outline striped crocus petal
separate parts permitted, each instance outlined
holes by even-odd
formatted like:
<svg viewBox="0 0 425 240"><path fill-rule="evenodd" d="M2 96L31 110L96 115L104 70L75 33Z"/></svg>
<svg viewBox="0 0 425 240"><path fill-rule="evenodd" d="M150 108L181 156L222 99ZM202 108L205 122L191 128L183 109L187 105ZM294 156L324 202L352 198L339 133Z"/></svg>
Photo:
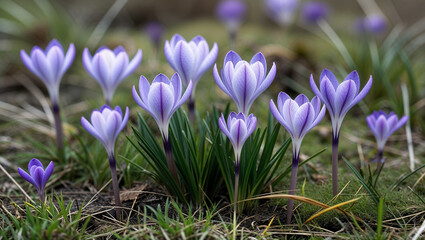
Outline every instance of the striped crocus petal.
<svg viewBox="0 0 425 240"><path fill-rule="evenodd" d="M383 152L386 142L391 134L401 127L408 121L408 117L404 116L399 120L397 116L392 111L390 114L386 114L384 111L380 110L381 111L375 111L370 115L366 117L366 120L368 125L375 137L377 142L378 150Z"/></svg>
<svg viewBox="0 0 425 240"><path fill-rule="evenodd" d="M29 162L28 167L28 173L24 170L18 167L18 171L21 176L22 177L27 181L33 185L37 190L40 193L44 192L45 186L53 171L54 167L53 161L52 163L51 161L45 170L42 164L39 160L34 158Z"/></svg>
<svg viewBox="0 0 425 240"><path fill-rule="evenodd" d="M177 109L189 99L193 86L192 81L190 81L184 93L182 90L182 80L177 73L172 76L171 80L163 74L156 75L151 85L143 75L139 81L139 94L133 85L133 96L137 104L150 113L157 123L164 138L168 140L168 128L171 117Z"/></svg>
<svg viewBox="0 0 425 240"><path fill-rule="evenodd" d="M129 116L129 110L127 106L126 109L124 116L123 116L121 108L118 105L114 110L105 104L100 110L95 109L91 115L90 121L83 117L81 119L81 123L85 130L87 131L101 142L104 146L109 156L112 156L114 152L115 143L118 136L125 126L128 120Z"/></svg>
<svg viewBox="0 0 425 240"><path fill-rule="evenodd" d="M335 76L331 71L324 69L321 74L320 79L320 89L317 87L312 75L310 78L310 85L314 94L320 98L326 106L330 114L331 118L334 137L338 136L342 122L345 116L350 109L362 99L364 98L369 91L372 85L372 76L368 81L364 87L360 91L360 81L358 73L354 71L347 75L343 82L339 83Z"/></svg>

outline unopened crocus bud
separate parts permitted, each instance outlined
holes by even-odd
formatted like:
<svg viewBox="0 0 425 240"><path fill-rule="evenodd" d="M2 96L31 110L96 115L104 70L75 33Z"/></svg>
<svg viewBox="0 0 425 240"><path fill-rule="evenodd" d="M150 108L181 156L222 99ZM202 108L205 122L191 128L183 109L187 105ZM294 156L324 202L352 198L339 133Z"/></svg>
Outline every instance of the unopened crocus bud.
<svg viewBox="0 0 425 240"><path fill-rule="evenodd" d="M286 26L292 23L294 19L297 8L298 8L299 0L265 0L266 9L269 16L275 21L279 24L283 26Z"/></svg>
<svg viewBox="0 0 425 240"><path fill-rule="evenodd" d="M158 48L161 42L162 37L164 32L164 27L161 23L157 22L150 22L144 27L145 31L152 41L156 48Z"/></svg>
<svg viewBox="0 0 425 240"><path fill-rule="evenodd" d="M302 10L302 17L305 22L309 23L314 24L321 20L326 18L328 16L329 12L329 6L326 4L322 2L308 2L303 5Z"/></svg>
<svg viewBox="0 0 425 240"><path fill-rule="evenodd" d="M218 4L216 8L216 16L226 25L230 32L237 31L237 30L242 22L245 15L247 9L246 5L243 1L239 0L223 0L218 3Z"/></svg>

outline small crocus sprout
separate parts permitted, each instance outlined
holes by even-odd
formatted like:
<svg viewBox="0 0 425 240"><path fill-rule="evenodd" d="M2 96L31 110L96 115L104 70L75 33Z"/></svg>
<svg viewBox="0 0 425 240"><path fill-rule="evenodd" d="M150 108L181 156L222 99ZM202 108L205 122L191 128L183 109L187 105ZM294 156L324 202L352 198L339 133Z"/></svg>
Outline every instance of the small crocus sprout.
<svg viewBox="0 0 425 240"><path fill-rule="evenodd" d="M265 0L266 9L268 13L269 16L280 25L283 26L287 26L293 22L297 8L298 8L299 0Z"/></svg>
<svg viewBox="0 0 425 240"><path fill-rule="evenodd" d="M177 168L173 158L171 146L169 139L168 131L170 120L175 111L185 102L189 99L192 91L192 81L189 82L183 96L182 93L182 81L176 72L170 79L162 73L156 76L151 85L149 82L144 76L141 76L139 82L139 94L134 85L132 90L133 96L137 104L151 114L155 120L161 132L162 137L167 160L168 167L176 183L179 183L178 179Z"/></svg>
<svg viewBox="0 0 425 240"><path fill-rule="evenodd" d="M129 62L129 58L123 47L119 46L113 50L103 47L99 48L92 58L88 48L85 48L83 54L83 64L88 73L101 85L106 103L107 105L111 105L111 103L115 90L120 83L131 74L133 73L140 63L142 59L142 50L139 49L133 59Z"/></svg>
<svg viewBox="0 0 425 240"><path fill-rule="evenodd" d="M379 111L375 111L370 115L366 117L366 121L375 137L377 142L378 153L378 157L377 159L378 163L377 170L381 168L383 160L383 152L386 142L390 136L394 132L405 124L408 120L408 116L404 116L398 120L398 118L393 111L388 114L381 110Z"/></svg>
<svg viewBox="0 0 425 240"><path fill-rule="evenodd" d="M22 177L36 188L41 201L44 203L45 201L45 186L52 173L54 169L54 165L51 161L48 166L44 169L43 165L39 160L34 158L29 162L28 166L28 170L29 174L24 170L18 167L18 171L21 176Z"/></svg>
<svg viewBox="0 0 425 240"><path fill-rule="evenodd" d="M29 57L23 49L20 53L22 61L30 71L43 81L47 88L49 93L52 105L52 111L54 115L56 134L56 140L59 151L62 151L63 147L63 134L59 103L59 86L63 75L71 65L74 59L75 53L75 48L73 44L70 44L65 55L62 45L54 38L48 45L44 51L39 46L34 46Z"/></svg>
<svg viewBox="0 0 425 240"><path fill-rule="evenodd" d="M213 72L214 78L218 86L235 101L239 111L248 116L249 111L252 104L257 97L268 88L275 78L276 71L276 67L274 62L268 74L267 73L267 64L264 55L260 52L253 56L250 62L244 61L235 51L229 51L225 57L223 67L221 71L221 78L216 65L214 67Z"/></svg>
<svg viewBox="0 0 425 240"><path fill-rule="evenodd" d="M231 112L226 123L223 113L219 119L219 126L221 130L230 140L233 146L235 155L235 176L234 199L234 207L233 224L234 228L233 233L233 239L236 239L236 220L237 206L238 196L239 174L239 165L241 152L244 144L248 137L252 134L256 127L257 123L257 118L251 113L247 118L243 113L236 114L235 112Z"/></svg>
<svg viewBox="0 0 425 240"><path fill-rule="evenodd" d="M335 196L338 192L338 146L340 130L342 122L347 112L362 99L363 99L372 87L372 75L362 90L360 88L360 81L358 73L354 71L347 76L341 84L330 70L324 69L321 74L320 79L320 91L317 87L312 74L310 78L310 85L314 94L316 94L326 106L330 115L332 123L332 130L333 134L332 143L332 167L333 189L333 193Z"/></svg>
<svg viewBox="0 0 425 240"><path fill-rule="evenodd" d="M218 53L218 45L215 43L210 51L207 41L201 36L197 36L188 42L179 34L175 34L170 41L165 41L164 51L166 59L172 68L178 73L182 80L184 87L188 87L189 83L193 81L193 89L188 103L189 111L189 115L192 122L195 120L195 89L199 80L206 71L215 63Z"/></svg>
<svg viewBox="0 0 425 240"><path fill-rule="evenodd" d="M311 24L315 24L321 20L326 18L329 14L329 9L328 5L322 2L308 2L303 5L302 10L302 17L304 21Z"/></svg>
<svg viewBox="0 0 425 240"><path fill-rule="evenodd" d="M240 0L222 0L217 4L215 12L220 21L225 24L229 33L230 40L232 45L233 45L236 39L236 35L239 27L244 19L246 13L247 7L245 2Z"/></svg>
<svg viewBox="0 0 425 240"><path fill-rule="evenodd" d="M277 108L274 102L270 99L270 108L271 112L276 119L289 133L292 140L293 150L293 154L291 178L289 194L295 194L296 183L299 160L300 149L302 141L307 132L317 125L324 117L326 110L325 106L321 106L320 99L316 96L312 98L311 103L305 95L302 94L298 95L293 101L285 92L280 92L277 102ZM290 223L293 211L293 200L289 200L288 205L287 222Z"/></svg>
<svg viewBox="0 0 425 240"><path fill-rule="evenodd" d="M90 123L86 118L82 117L81 120L82 126L92 135L96 138L102 143L106 150L108 155L114 192L115 199L115 203L118 208L116 210L117 218L121 220L121 209L119 208L121 205L120 199L119 192L116 169L116 163L114 151L116 139L127 123L129 116L129 110L127 106L125 111L124 117L121 108L117 105L114 110L105 104L100 110L96 109L91 114Z"/></svg>
<svg viewBox="0 0 425 240"><path fill-rule="evenodd" d="M357 32L365 34L376 35L383 33L387 28L387 23L385 17L379 14L372 14L364 18L358 19L355 23L355 28Z"/></svg>

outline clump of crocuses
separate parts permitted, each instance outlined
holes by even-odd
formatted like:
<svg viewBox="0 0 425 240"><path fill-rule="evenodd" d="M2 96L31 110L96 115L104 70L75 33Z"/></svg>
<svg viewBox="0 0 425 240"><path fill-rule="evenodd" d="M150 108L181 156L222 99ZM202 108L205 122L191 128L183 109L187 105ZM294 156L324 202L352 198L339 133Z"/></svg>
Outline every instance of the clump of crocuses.
<svg viewBox="0 0 425 240"><path fill-rule="evenodd" d="M177 73L170 78L162 74L157 75L151 85L149 82L144 76L141 76L139 82L139 94L134 85L132 91L134 99L138 105L150 113L154 118L161 132L164 148L166 155L168 168L176 183L179 183L177 168L173 158L172 150L168 132L170 120L175 111L185 102L189 99L192 91L192 81L189 81L186 90L182 96L182 81Z"/></svg>
<svg viewBox="0 0 425 240"><path fill-rule="evenodd" d="M242 113L236 114L235 112L231 112L228 117L227 124L223 114L219 119L219 126L221 130L230 140L232 144L234 149L235 159L235 174L234 197L234 208L233 223L234 227L233 234L235 240L236 230L236 220L237 206L238 196L239 176L239 172L240 158L242 149L245 142L255 129L257 124L257 119L252 113L247 117Z"/></svg>
<svg viewBox="0 0 425 240"><path fill-rule="evenodd" d="M184 87L188 87L189 83L193 82L193 88L188 103L190 120L193 122L195 118L195 89L199 80L202 76L215 62L218 52L218 45L215 43L210 51L207 41L201 36L197 36L188 42L179 34L175 34L170 41L166 40L164 48L164 53L167 60L170 65L179 75L182 80Z"/></svg>
<svg viewBox="0 0 425 240"><path fill-rule="evenodd" d="M215 65L213 70L214 78L218 86L235 101L239 111L248 116L250 108L256 98L270 86L274 79L276 74L276 67L274 62L268 74L267 73L267 64L264 55L260 52L254 55L249 62L242 60L240 56L234 51L229 51L224 58L223 68L220 75L217 69L217 65Z"/></svg>
<svg viewBox="0 0 425 240"><path fill-rule="evenodd" d="M117 218L121 219L120 199L118 183L116 170L115 147L115 143L117 138L120 133L124 128L127 123L129 116L129 111L127 106L124 116L120 107L118 106L113 109L105 104L100 110L96 109L91 113L90 123L86 118L82 117L81 120L82 125L85 129L102 143L106 150L108 155L114 192L115 203L118 208L116 210Z"/></svg>
<svg viewBox="0 0 425 240"><path fill-rule="evenodd" d="M56 136L56 140L59 151L62 151L63 147L63 134L59 103L59 88L60 82L64 74L72 64L75 54L75 48L73 44L70 44L65 55L62 45L54 38L48 45L44 51L39 46L34 46L29 57L24 50L21 50L21 59L28 69L41 79L47 88L50 96L52 106L51 106L55 122Z"/></svg>
<svg viewBox="0 0 425 240"><path fill-rule="evenodd" d="M332 168L333 190L335 196L338 192L338 150L339 136L342 123L345 116L350 109L362 99L366 96L372 86L372 75L362 90L360 87L360 79L358 74L355 70L347 76L341 84L330 70L324 69L321 74L319 83L320 91L317 87L312 74L310 78L310 84L313 91L322 101L327 107L332 123L332 132L333 136L332 141Z"/></svg>
<svg viewBox="0 0 425 240"><path fill-rule="evenodd" d="M45 202L45 186L52 173L54 169L54 165L51 161L48 166L44 169L43 165L39 160L34 158L29 162L28 167L28 173L24 170L18 167L18 171L21 176L22 177L27 181L33 185L37 190L39 197L42 202Z"/></svg>
<svg viewBox="0 0 425 240"><path fill-rule="evenodd" d="M293 101L285 92L280 92L277 101L277 108L272 99L270 102L270 108L271 112L276 119L289 133L292 140L293 150L293 154L291 178L289 194L295 194L296 183L299 160L300 149L302 141L307 132L317 125L323 118L326 111L325 106L321 107L320 99L316 96L312 98L311 103L309 100L304 94L299 94ZM294 202L291 198L288 202L287 223L290 223L292 216Z"/></svg>
<svg viewBox="0 0 425 240"><path fill-rule="evenodd" d="M395 113L391 112L388 114L381 110L379 111L374 111L371 115L367 116L366 120L368 125L375 137L377 142L378 153L377 164L377 170L380 169L384 160L383 155L383 151L386 143L391 134L404 125L408 121L408 117L404 116L399 119Z"/></svg>
<svg viewBox="0 0 425 240"><path fill-rule="evenodd" d="M132 73L133 73L140 63L142 59L142 50L139 49L133 59L129 62L129 58L123 47L120 46L112 50L102 46L92 57L88 49L85 47L83 54L83 64L89 74L101 85L103 92L106 104L111 105L112 100L115 90L120 83Z"/></svg>

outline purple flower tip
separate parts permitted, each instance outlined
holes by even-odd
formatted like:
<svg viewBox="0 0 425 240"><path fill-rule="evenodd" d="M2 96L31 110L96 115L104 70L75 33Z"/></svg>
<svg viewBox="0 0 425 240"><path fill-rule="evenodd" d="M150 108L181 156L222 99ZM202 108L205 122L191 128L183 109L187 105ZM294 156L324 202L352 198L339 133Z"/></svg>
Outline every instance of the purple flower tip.
<svg viewBox="0 0 425 240"><path fill-rule="evenodd" d="M251 113L247 118L244 113L239 113L231 112L227 119L227 124L225 119L223 113L219 119L219 126L222 132L228 137L232 144L236 155L239 154L242 149L244 143L251 134L252 134L256 127L257 123L257 118Z"/></svg>
<svg viewBox="0 0 425 240"><path fill-rule="evenodd" d="M379 111L375 111L370 115L365 118L367 122L369 127L374 135L376 139L378 148L379 151L383 151L386 142L390 136L394 132L405 124L408 120L408 116L404 116L398 120L397 114L396 116L393 111L388 114L381 110Z"/></svg>
<svg viewBox="0 0 425 240"><path fill-rule="evenodd" d="M203 74L214 64L218 54L218 45L215 43L210 51L207 41L203 37L199 36L194 37L191 41L187 42L181 35L175 34L170 41L165 41L164 52L165 56L168 62L171 66L179 75L182 79L183 84L186 88L191 80L195 86Z"/></svg>
<svg viewBox="0 0 425 240"><path fill-rule="evenodd" d="M47 88L52 102L57 103L59 95L59 85L62 77L72 63L74 58L75 52L75 48L72 42L69 46L68 50L65 55L62 45L55 39L53 39L44 50L37 46L34 46L29 56L23 49L20 53L22 60L26 67L39 78L43 81Z"/></svg>
<svg viewBox="0 0 425 240"><path fill-rule="evenodd" d="M339 83L335 76L331 71L324 69L321 74L319 85L320 89L317 87L312 75L310 78L310 85L313 91L321 100L326 106L330 114L332 123L334 138L338 137L342 122L347 112L362 99L364 98L369 91L372 85L372 75L362 90L360 87L360 79L358 73L354 71L347 75L343 82Z"/></svg>
<svg viewBox="0 0 425 240"><path fill-rule="evenodd" d="M302 9L302 18L303 18L305 22L312 23L317 23L319 20L324 19L329 15L329 6L326 4L322 2L309 2L305 3Z"/></svg>
<svg viewBox="0 0 425 240"><path fill-rule="evenodd" d="M105 47L101 47L92 57L88 49L84 49L83 56L83 64L89 74L101 85L106 101L111 102L116 88L120 83L132 73L133 73L140 63L142 59L142 50L139 49L133 59L130 61L128 56L123 47L120 46L115 49L111 50Z"/></svg>
<svg viewBox="0 0 425 240"><path fill-rule="evenodd" d="M121 108L118 106L113 109L106 105L101 107L100 111L96 109L91 113L90 123L86 118L82 117L81 120L82 125L85 129L87 131L101 142L104 146L109 156L113 156L114 152L115 143L117 138L119 134L124 128L128 120L129 114L128 107L126 107L126 111L124 116L123 116Z"/></svg>
<svg viewBox="0 0 425 240"><path fill-rule="evenodd" d="M214 78L218 86L228 95L233 99L238 107L239 112L241 112L247 115L252 104L255 99L270 86L274 79L276 72L276 67L274 62L268 74L267 73L267 64L264 55L260 52L254 55L249 62L242 60L240 56L234 51L229 51L224 60L223 68L220 75L215 64L213 71Z"/></svg>
<svg viewBox="0 0 425 240"><path fill-rule="evenodd" d="M28 167L28 173L24 170L18 167L18 171L22 178L23 178L30 183L36 188L41 199L44 203L44 198L45 186L53 171L54 167L53 161L52 163L51 161L45 170L42 164L39 160L34 158L29 162Z"/></svg>
<svg viewBox="0 0 425 240"><path fill-rule="evenodd" d="M298 95L293 101L285 92L280 92L277 101L277 108L274 102L270 99L270 108L271 112L275 118L289 133L292 139L294 155L298 155L299 153L301 143L305 135L322 120L325 114L326 110L325 106L321 106L320 99L316 96L312 98L311 103L309 99L303 94Z"/></svg>
<svg viewBox="0 0 425 240"><path fill-rule="evenodd" d="M133 96L137 104L150 113L156 121L160 129L164 139L168 139L168 125L173 114L183 103L187 101L192 91L192 81L190 81L184 93L182 95L182 81L176 72L170 79L162 73L156 76L151 85L149 82L144 76L141 76L139 82L139 92L135 91L137 87L133 86Z"/></svg>

